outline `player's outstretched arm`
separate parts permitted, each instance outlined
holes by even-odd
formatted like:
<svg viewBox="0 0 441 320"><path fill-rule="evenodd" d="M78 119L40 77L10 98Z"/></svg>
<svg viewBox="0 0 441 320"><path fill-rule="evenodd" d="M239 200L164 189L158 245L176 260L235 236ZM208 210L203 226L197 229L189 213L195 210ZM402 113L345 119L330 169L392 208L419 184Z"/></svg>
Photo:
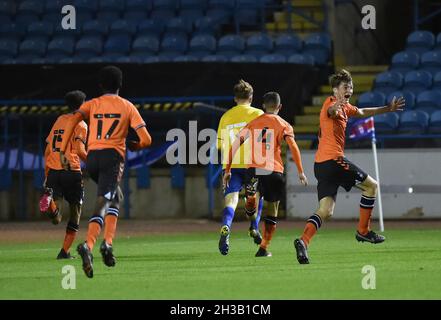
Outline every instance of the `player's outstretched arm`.
<svg viewBox="0 0 441 320"><path fill-rule="evenodd" d="M380 114L389 112L402 111L404 110L405 103L405 99L403 97L399 97L398 100L395 96L390 103L386 106L382 107L368 108L358 109L358 113L355 117L361 118L368 117Z"/></svg>
<svg viewBox="0 0 441 320"><path fill-rule="evenodd" d="M291 153L293 159L296 165L298 172L299 179L301 184L307 186L308 182L306 175L304 174L301 157L300 151L297 144L292 136L288 136L284 139L287 143Z"/></svg>
<svg viewBox="0 0 441 320"><path fill-rule="evenodd" d="M81 139L77 138L75 144L75 151L76 153L83 162L86 162L87 154L86 147L85 149L85 144Z"/></svg>
<svg viewBox="0 0 441 320"><path fill-rule="evenodd" d="M70 166L68 159L66 158L64 153L66 149L67 145L71 138L74 132L75 127L77 126L79 122L83 120L83 115L80 113L74 113L72 117L68 120L65 126L63 135L62 142L60 149L60 160L62 165L65 170L68 170Z"/></svg>
<svg viewBox="0 0 441 320"><path fill-rule="evenodd" d="M152 139L145 126L143 126L136 130L136 132L139 138L139 142L133 141L129 141L128 146L129 150L134 151L140 150L144 148L146 148L151 145L152 141Z"/></svg>

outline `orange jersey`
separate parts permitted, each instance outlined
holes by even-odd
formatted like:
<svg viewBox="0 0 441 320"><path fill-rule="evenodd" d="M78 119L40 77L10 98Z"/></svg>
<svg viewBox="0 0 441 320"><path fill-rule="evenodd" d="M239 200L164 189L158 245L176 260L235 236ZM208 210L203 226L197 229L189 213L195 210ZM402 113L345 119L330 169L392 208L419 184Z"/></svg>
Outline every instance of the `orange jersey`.
<svg viewBox="0 0 441 320"><path fill-rule="evenodd" d="M348 118L357 114L358 112L358 108L348 103L342 106L342 110L338 115L336 119L333 119L328 116L328 109L335 104L336 98L330 95L325 101L321 110L320 117L319 146L315 156L315 162L322 162L344 156L345 136L345 132Z"/></svg>
<svg viewBox="0 0 441 320"><path fill-rule="evenodd" d="M51 129L46 141L49 145L50 152L45 160L47 168L55 170L62 170L63 168L60 161L60 148L66 124L73 115L72 113L59 116ZM82 120L75 128L72 136L67 145L65 155L70 163L72 171L81 171L81 163L75 146L80 139L80 143L86 144L87 134L87 124Z"/></svg>
<svg viewBox="0 0 441 320"><path fill-rule="evenodd" d="M84 119L89 119L89 129L88 150L95 150L112 148L116 150L125 158L126 147L125 142L128 132L129 126L136 130L144 126L145 123L135 106L127 100L115 94L106 94L84 103L78 111L82 114Z"/></svg>
<svg viewBox="0 0 441 320"><path fill-rule="evenodd" d="M294 134L292 126L278 115L265 113L248 123L241 132L241 138L248 136L251 142L251 149L252 151L251 162L248 167L258 168L281 173L284 173L284 164L281 155L281 145L283 140L288 136L294 138Z"/></svg>

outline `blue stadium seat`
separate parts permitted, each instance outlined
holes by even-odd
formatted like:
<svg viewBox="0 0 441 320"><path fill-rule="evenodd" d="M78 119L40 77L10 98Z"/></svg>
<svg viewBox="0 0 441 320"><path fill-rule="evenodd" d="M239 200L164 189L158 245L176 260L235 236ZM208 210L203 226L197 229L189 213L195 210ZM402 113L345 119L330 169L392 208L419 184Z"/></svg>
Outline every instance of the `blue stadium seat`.
<svg viewBox="0 0 441 320"><path fill-rule="evenodd" d="M314 59L314 57L308 54L294 54L289 56L287 62L290 63L298 64L313 65L315 64Z"/></svg>
<svg viewBox="0 0 441 320"><path fill-rule="evenodd" d="M157 53L159 49L159 38L151 35L144 36L144 35L136 38L133 43L132 48L132 55L138 55L142 54L147 55L153 55Z"/></svg>
<svg viewBox="0 0 441 320"><path fill-rule="evenodd" d="M386 99L384 94L380 92L372 91L374 92L366 92L360 95L358 99L357 105L359 108L372 107L384 106L386 101Z"/></svg>
<svg viewBox="0 0 441 320"><path fill-rule="evenodd" d="M89 36L85 35L76 43L75 50L75 54L84 59L85 58L89 58L91 57L100 55L102 51L103 43L102 38L98 36Z"/></svg>
<svg viewBox="0 0 441 320"><path fill-rule="evenodd" d="M110 35L114 36L116 35L133 36L137 31L137 26L134 22L130 21L122 20L118 20L114 22L113 22L110 27Z"/></svg>
<svg viewBox="0 0 441 320"><path fill-rule="evenodd" d="M122 20L125 20L138 24L143 21L148 19L148 17L149 13L146 11L124 11Z"/></svg>
<svg viewBox="0 0 441 320"><path fill-rule="evenodd" d="M418 68L419 64L419 56L417 53L413 52L402 51L395 54L394 55L392 59L392 64L390 68L391 71L395 71L400 72L404 74L410 71Z"/></svg>
<svg viewBox="0 0 441 320"><path fill-rule="evenodd" d="M263 14L265 14L263 10L264 6L264 0L236 0L235 19L239 25L257 25L261 20Z"/></svg>
<svg viewBox="0 0 441 320"><path fill-rule="evenodd" d="M153 0L126 0L126 10L134 12L135 11L142 11L149 12L152 10L152 6Z"/></svg>
<svg viewBox="0 0 441 320"><path fill-rule="evenodd" d="M92 21L85 22L82 27L82 29L83 35L92 36L99 36L103 37L107 35L109 29L107 23L103 21L96 20L92 20Z"/></svg>
<svg viewBox="0 0 441 320"><path fill-rule="evenodd" d="M228 57L221 55L209 55L204 57L200 60L203 62L212 62L223 63L228 62Z"/></svg>
<svg viewBox="0 0 441 320"><path fill-rule="evenodd" d="M209 55L215 51L216 49L216 40L213 36L209 35L196 35L190 40L189 53L200 58Z"/></svg>
<svg viewBox="0 0 441 320"><path fill-rule="evenodd" d="M426 107L430 107L438 109L441 109L441 93L437 90L426 90L428 91L424 91L419 94L418 95L416 99L416 108Z"/></svg>
<svg viewBox="0 0 441 320"><path fill-rule="evenodd" d="M141 62L138 58L126 56L122 56L120 57L115 59L115 62L120 63L139 63Z"/></svg>
<svg viewBox="0 0 441 320"><path fill-rule="evenodd" d="M441 110L437 110L431 114L430 119L428 131L430 133L437 134L441 134Z"/></svg>
<svg viewBox="0 0 441 320"><path fill-rule="evenodd" d="M17 9L17 13L24 14L33 14L38 16L42 14L44 11L44 3L43 1L33 0L26 0L24 1L23 1L19 4Z"/></svg>
<svg viewBox="0 0 441 320"><path fill-rule="evenodd" d="M22 57L26 56L24 57L30 58L28 57L37 58L41 57L45 54L47 47L47 42L43 41L39 41L32 39L26 39L21 42L21 43L19 47L19 56Z"/></svg>
<svg viewBox="0 0 441 320"><path fill-rule="evenodd" d="M0 25L6 24L10 24L14 22L14 18L13 20L12 15L11 17L6 15L4 15L0 13Z"/></svg>
<svg viewBox="0 0 441 320"><path fill-rule="evenodd" d="M0 27L0 38L3 40L7 39L19 41L23 38L26 33L26 29L25 25L21 25L13 23L14 24L1 24Z"/></svg>
<svg viewBox="0 0 441 320"><path fill-rule="evenodd" d="M124 0L100 0L99 3L99 11L115 11L122 12L124 9Z"/></svg>
<svg viewBox="0 0 441 320"><path fill-rule="evenodd" d="M395 91L390 93L387 97L386 102L388 104L392 101L393 97L399 98L400 97L404 97L405 101L405 105L404 109L407 110L411 110L415 108L416 98L415 94L409 91Z"/></svg>
<svg viewBox="0 0 441 320"><path fill-rule="evenodd" d="M304 46L303 53L310 54L314 57L315 63L319 65L325 65L328 61L330 55L331 49L331 39L329 35L325 33L316 33L307 37L304 42Z"/></svg>
<svg viewBox="0 0 441 320"><path fill-rule="evenodd" d="M173 18L168 20L166 24L166 32L173 33L182 33L185 35L187 35L191 33L193 27L191 21L181 17L175 17Z"/></svg>
<svg viewBox="0 0 441 320"><path fill-rule="evenodd" d="M14 1L9 0L4 0L0 1L0 25L8 24L12 23L14 14L15 14L16 8Z"/></svg>
<svg viewBox="0 0 441 320"><path fill-rule="evenodd" d="M93 14L97 11L98 11L98 1L96 0L75 0L74 3L74 7L75 7L77 11L77 15L80 12L87 12Z"/></svg>
<svg viewBox="0 0 441 320"><path fill-rule="evenodd" d="M414 111L405 111L400 114L400 122L399 131L402 133L407 133L420 134L424 133L427 129L429 121L429 116L426 112L413 110Z"/></svg>
<svg viewBox="0 0 441 320"><path fill-rule="evenodd" d="M182 56L178 56L172 60L175 62L197 62L199 61L198 57L191 55L180 55Z"/></svg>
<svg viewBox="0 0 441 320"><path fill-rule="evenodd" d="M227 56L230 58L236 55L240 55L243 51L245 47L245 42L243 38L241 36L237 35L226 35L222 37L221 37L218 42L218 49L217 53L223 55Z"/></svg>
<svg viewBox="0 0 441 320"><path fill-rule="evenodd" d="M421 65L420 70L423 70L429 72L434 76L437 72L441 71L441 51L429 51L424 53L423 53L421 57Z"/></svg>
<svg viewBox="0 0 441 320"><path fill-rule="evenodd" d="M434 49L435 50L441 50L441 32L437 35L436 39L436 43Z"/></svg>
<svg viewBox="0 0 441 320"><path fill-rule="evenodd" d="M397 113L385 113L378 115L374 116L374 120L375 128L376 133L380 133L387 134L395 133L399 125L399 117Z"/></svg>
<svg viewBox="0 0 441 320"><path fill-rule="evenodd" d="M194 35L199 35L204 34L215 35L219 33L220 28L219 21L212 17L203 17L199 19L198 19L194 22L195 30L193 34Z"/></svg>
<svg viewBox="0 0 441 320"><path fill-rule="evenodd" d="M432 78L431 74L426 71L411 71L405 74L405 76L403 90L411 91L415 93L415 94L419 94L421 92L430 88L432 84Z"/></svg>
<svg viewBox="0 0 441 320"><path fill-rule="evenodd" d="M159 20L146 20L141 22L138 26L138 35L154 35L159 37L163 32L165 28L165 24L163 21Z"/></svg>
<svg viewBox="0 0 441 320"><path fill-rule="evenodd" d="M183 36L179 34L165 34L162 40L161 45L161 54L173 54L180 55L184 54L187 50L188 45L187 41L187 37Z"/></svg>
<svg viewBox="0 0 441 320"><path fill-rule="evenodd" d="M155 0L151 3L153 4L153 9L158 9L173 10L173 11L177 9L178 5L178 0Z"/></svg>
<svg viewBox="0 0 441 320"><path fill-rule="evenodd" d="M238 55L231 57L230 62L239 63L254 63L258 62L258 59L254 56L246 54L241 54L243 55Z"/></svg>
<svg viewBox="0 0 441 320"><path fill-rule="evenodd" d="M2 60L12 58L17 55L18 51L18 42L17 40L9 39L4 39L0 38L0 60Z"/></svg>
<svg viewBox="0 0 441 320"><path fill-rule="evenodd" d="M440 72L436 73L433 79L433 85L432 89L441 90L441 70Z"/></svg>
<svg viewBox="0 0 441 320"><path fill-rule="evenodd" d="M109 24L113 23L115 21L120 19L121 17L121 15L119 11L98 11L96 15L96 19L99 21L103 21Z"/></svg>
<svg viewBox="0 0 441 320"><path fill-rule="evenodd" d="M276 54L268 54L263 56L262 56L259 61L262 63L286 63L287 61L287 60L284 55Z"/></svg>
<svg viewBox="0 0 441 320"><path fill-rule="evenodd" d="M179 17L181 17L189 21L193 22L203 17L204 17L204 13L202 9L185 9L179 11Z"/></svg>
<svg viewBox="0 0 441 320"><path fill-rule="evenodd" d="M26 26L34 22L38 22L39 20L39 16L35 14L31 13L18 13L15 17L15 18L14 22L17 24Z"/></svg>
<svg viewBox="0 0 441 320"><path fill-rule="evenodd" d="M256 34L249 37L246 42L247 46L246 50L246 54L250 54L260 58L262 56L271 52L273 48L273 41L271 37L270 37L266 34Z"/></svg>
<svg viewBox="0 0 441 320"><path fill-rule="evenodd" d="M274 52L277 53L282 54L288 57L294 54L299 53L302 49L302 42L296 35L292 34L280 34L275 40L275 45Z"/></svg>
<svg viewBox="0 0 441 320"><path fill-rule="evenodd" d="M60 24L55 24L53 35L54 36L70 36L77 37L81 35L82 29L82 25L84 25L77 22L76 27L75 29L63 29L62 25Z"/></svg>
<svg viewBox="0 0 441 320"><path fill-rule="evenodd" d="M385 94L386 95L401 88L403 84L403 77L400 73L393 71L387 71L377 75L375 79L375 91L379 91Z"/></svg>
<svg viewBox="0 0 441 320"><path fill-rule="evenodd" d="M60 15L61 15L62 6L72 4L72 1L68 0L46 0L45 3L45 7L44 12L47 13L56 13Z"/></svg>
<svg viewBox="0 0 441 320"><path fill-rule="evenodd" d="M167 58L158 56L150 56L152 57L148 57L143 60L143 63L157 63L167 62L171 61Z"/></svg>
<svg viewBox="0 0 441 320"><path fill-rule="evenodd" d="M104 45L103 55L107 56L111 54L126 55L130 52L131 42L131 38L130 36L122 35L110 35Z"/></svg>
<svg viewBox="0 0 441 320"><path fill-rule="evenodd" d="M159 21L166 21L175 17L175 11L160 9L156 10L153 10L150 15L150 19L156 20Z"/></svg>
<svg viewBox="0 0 441 320"><path fill-rule="evenodd" d="M415 31L410 34L407 38L406 51L415 52L419 54L421 54L432 49L435 43L435 36L429 31Z"/></svg>
<svg viewBox="0 0 441 320"><path fill-rule="evenodd" d="M177 7L178 4L176 0L157 0L153 1L153 9L150 16L151 19L159 20L160 19L167 20L172 18L176 15L175 14Z"/></svg>
<svg viewBox="0 0 441 320"><path fill-rule="evenodd" d="M205 15L211 17L217 20L221 23L228 23L230 20L234 11L235 5L235 0L209 0L208 5L208 9Z"/></svg>
<svg viewBox="0 0 441 320"><path fill-rule="evenodd" d="M52 23L50 22L40 21L42 22L37 22L31 23L28 27L27 36L42 36L47 38L51 37L53 33L53 28L54 30Z"/></svg>
<svg viewBox="0 0 441 320"><path fill-rule="evenodd" d="M157 56L160 58L161 62L173 62L174 59L181 55L183 55L177 52L167 51L163 51L165 52L160 52Z"/></svg>
<svg viewBox="0 0 441 320"><path fill-rule="evenodd" d="M60 57L64 57L72 55L74 51L75 45L75 39L72 37L59 36L54 38L49 42L46 56L47 58Z"/></svg>

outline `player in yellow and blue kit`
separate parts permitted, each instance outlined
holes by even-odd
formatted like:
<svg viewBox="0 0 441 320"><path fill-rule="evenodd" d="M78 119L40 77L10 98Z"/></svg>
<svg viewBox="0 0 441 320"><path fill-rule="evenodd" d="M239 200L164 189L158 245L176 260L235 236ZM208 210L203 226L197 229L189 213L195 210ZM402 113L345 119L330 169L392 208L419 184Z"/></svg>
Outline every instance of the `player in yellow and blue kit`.
<svg viewBox="0 0 441 320"><path fill-rule="evenodd" d="M229 149L236 138L241 129L254 119L263 114L262 110L252 107L251 104L253 97L253 89L251 85L243 80L234 86L234 99L237 104L223 115L219 122L217 147L222 152L222 161L224 171L227 162ZM222 225L220 233L219 250L221 254L227 255L229 250L229 238L235 210L239 200L239 193L244 186L244 181L247 165L250 160L250 148L249 144L243 144L232 161L231 179L229 185L224 191L225 206L222 213ZM255 206L256 188L250 188L246 189L246 201L245 210L251 221L250 223L249 234L254 240L255 244L261 244L262 238L258 227L261 214L263 201L259 201L259 206L256 213Z"/></svg>

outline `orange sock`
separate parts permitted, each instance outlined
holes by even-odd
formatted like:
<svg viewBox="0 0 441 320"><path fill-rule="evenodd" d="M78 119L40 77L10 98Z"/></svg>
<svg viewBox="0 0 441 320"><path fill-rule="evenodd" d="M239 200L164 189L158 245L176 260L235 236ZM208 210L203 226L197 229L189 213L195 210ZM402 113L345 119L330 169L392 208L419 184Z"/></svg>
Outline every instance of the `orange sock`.
<svg viewBox="0 0 441 320"><path fill-rule="evenodd" d="M89 221L87 236L87 240L86 241L87 245L91 251L93 251L92 250L101 231L102 226L103 222L103 218L100 216L93 216Z"/></svg>
<svg viewBox="0 0 441 320"><path fill-rule="evenodd" d="M270 243L275 231L277 223L276 217L266 217L262 220L264 220L263 233L262 241L260 245L261 248L266 250Z"/></svg>
<svg viewBox="0 0 441 320"><path fill-rule="evenodd" d="M50 205L50 211L53 213L55 213L57 209L57 206L54 200L51 200Z"/></svg>
<svg viewBox="0 0 441 320"><path fill-rule="evenodd" d="M110 209L118 210L114 208L109 208L109 212L106 216L105 219L104 238L107 244L112 245L113 239L115 237L117 222L118 216L113 213L110 213Z"/></svg>
<svg viewBox="0 0 441 320"><path fill-rule="evenodd" d="M71 246L75 239L77 232L72 230L66 230L66 232L63 245L63 249L67 254L69 251Z"/></svg>
<svg viewBox="0 0 441 320"><path fill-rule="evenodd" d="M306 246L309 246L309 244L312 238L320 227L321 227L322 221L321 217L317 214L313 214L307 221L305 228L301 237Z"/></svg>
<svg viewBox="0 0 441 320"><path fill-rule="evenodd" d="M374 207L375 197L371 197L363 195L362 195L360 203L360 217L358 227L358 229L357 229L360 234L365 235L370 231L370 220L372 213L372 211Z"/></svg>

